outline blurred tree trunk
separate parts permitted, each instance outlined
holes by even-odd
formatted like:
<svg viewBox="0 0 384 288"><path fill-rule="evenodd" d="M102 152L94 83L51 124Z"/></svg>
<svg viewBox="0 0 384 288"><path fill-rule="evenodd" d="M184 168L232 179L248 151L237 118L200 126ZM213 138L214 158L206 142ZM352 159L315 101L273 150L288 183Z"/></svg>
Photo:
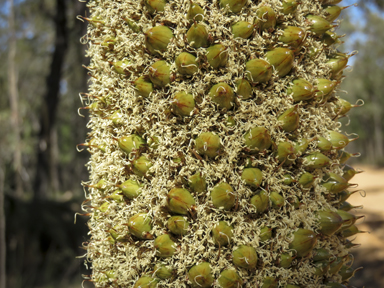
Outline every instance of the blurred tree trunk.
<svg viewBox="0 0 384 288"><path fill-rule="evenodd" d="M0 287L6 287L6 234L5 236L6 226L5 216L4 205L4 174L3 165L1 165L0 168Z"/></svg>
<svg viewBox="0 0 384 288"><path fill-rule="evenodd" d="M34 185L34 194L35 198L46 198L48 191L58 189L54 183L59 183L57 168L57 158L54 152L53 134L56 128L55 122L57 109L59 101L60 87L64 61L68 45L68 37L66 13L66 0L56 0L56 14L54 18L55 28L55 46L50 67L50 71L46 81L46 85L47 89L45 94L40 112L40 130L37 151L37 160L36 175Z"/></svg>

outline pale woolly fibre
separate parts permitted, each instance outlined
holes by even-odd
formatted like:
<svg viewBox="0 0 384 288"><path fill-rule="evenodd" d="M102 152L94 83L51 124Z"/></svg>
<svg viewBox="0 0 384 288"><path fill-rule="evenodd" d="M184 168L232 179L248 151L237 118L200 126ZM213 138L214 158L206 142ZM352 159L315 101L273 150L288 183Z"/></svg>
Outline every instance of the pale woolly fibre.
<svg viewBox="0 0 384 288"><path fill-rule="evenodd" d="M324 45L316 38L308 36L305 44L296 55L294 69L286 76L281 78L275 73L268 83L254 86L252 99L244 100L238 97L230 111L221 110L209 98L208 91L215 83L224 82L235 88L235 81L244 77L245 63L252 58L264 58L267 48L284 46L277 42L279 28L270 33L255 33L251 39L233 39L230 26L237 21L247 21L253 23L258 6L267 5L278 11L281 7L280 0L249 1L240 15L225 14L216 1L195 0L206 12L204 22L213 42L228 46L229 56L227 67L213 71L206 62L206 48L193 49L186 41L185 35L190 25L186 17L190 1L170 0L164 11L150 16L140 1L113 1L99 0L88 3L92 16L105 21L104 25L89 25L88 34L88 56L92 58L89 70L92 75L89 94L98 97L107 97L111 103L93 112L88 126L92 131L89 137L98 145L106 144L105 153L93 146L88 147L92 154L88 165L91 175L88 184L95 184L103 178L107 183L104 191L90 187L85 208L92 213L89 221L90 239L85 245L88 250L87 260L92 263L92 279L97 287L132 287L139 277L153 272L155 264L160 262L175 268L177 272L175 279L159 281L159 287L191 287L186 275L192 266L203 261L209 261L215 280L223 269L235 268L245 282L244 287L258 287L266 276L278 277L280 288L288 283L310 287L320 287L324 278L313 275L314 269L309 259L295 260L296 268L280 268L275 264L281 254L288 251L293 232L300 227L316 231L319 227L315 212L322 209L335 209L327 202L325 189L319 185L323 176L330 171L340 173L337 152L333 150L327 154L332 160L332 166L311 172L316 176L315 188L304 190L296 183L289 186L282 184L283 175L288 173L296 179L305 172L298 157L293 166L281 166L271 151L252 156L252 163L263 171L262 187L269 192L276 191L287 200L281 209L271 209L266 213L256 216L254 207L250 205L250 198L256 193L240 179L247 155L243 136L251 127L260 126L267 128L275 144L285 141L293 143L289 134L281 130L276 117L294 105L292 97L286 94L286 89L295 78L304 78L316 86L316 78L329 78L329 69L325 64L330 49L322 49ZM207 192L193 194L196 201L196 219L189 217L190 226L186 236L175 238L178 250L173 257L162 259L156 256L152 240L131 239L127 242L112 243L108 241L110 228L119 227L119 233L128 234L127 219L140 212L145 212L152 216L153 229L151 233L156 237L167 232L166 223L170 216L165 210L167 194L174 187L184 187L189 176L201 171L207 182ZM339 130L339 123L334 120L333 102L320 105L317 101L299 102L300 126L293 134L299 139L327 135L327 131ZM149 147L143 152L153 163L148 176L142 178L128 172L132 161L118 146L116 139L138 133L147 141L153 137L158 137L160 143L156 149ZM155 90L147 99L136 96L132 81L149 72L149 66L159 59L167 60L175 74L175 80L165 88ZM143 32L162 23L173 30L174 36L165 53L155 57L144 50L145 34L132 31L124 21L124 17L136 20ZM209 131L219 135L223 152L214 159L196 157L194 140L200 133ZM229 211L213 208L210 192L219 181L232 185L238 200L238 209ZM231 252L243 243L256 249L260 261L255 272L237 268L232 263ZM322 15L321 5L308 0L303 0L296 13L288 16L276 13L283 24L307 28L308 24L305 19L306 14ZM187 91L196 98L197 108L190 117L175 116L170 111L173 95L179 91ZM135 199L119 203L107 197L117 190L116 186L131 178L144 185L143 193ZM199 71L190 78L176 74L175 57L182 52L195 53L200 64ZM221 247L220 256L210 233L213 226L223 220L233 226L234 237L229 246ZM331 247L338 255L347 253L337 236L319 236L317 247ZM130 61L130 76L117 74L110 63L125 59ZM265 243L260 242L260 227L273 227L274 237ZM107 37L115 37L116 43L111 51L100 45ZM120 108L121 124L116 126L109 117ZM312 47L317 47L321 52L312 60L306 53ZM288 200L299 196L302 204L297 210ZM236 127L227 127L226 120L231 115L236 122ZM313 140L305 154L319 150ZM115 270L114 278L105 279L105 272ZM110 204L104 213L98 209L105 201ZM181 156L186 159L184 163L175 163L173 159ZM217 280L213 287L219 287Z"/></svg>

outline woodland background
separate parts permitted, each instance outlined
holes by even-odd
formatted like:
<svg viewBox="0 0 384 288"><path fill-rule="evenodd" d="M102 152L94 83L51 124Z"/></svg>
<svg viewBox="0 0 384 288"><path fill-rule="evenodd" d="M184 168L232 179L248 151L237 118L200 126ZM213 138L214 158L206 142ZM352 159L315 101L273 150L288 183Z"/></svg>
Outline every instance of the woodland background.
<svg viewBox="0 0 384 288"><path fill-rule="evenodd" d="M74 222L74 213L81 212L80 205L84 198L83 188L80 183L88 180L88 172L85 165L90 155L85 151L81 153L76 151L76 145L84 142L87 136L87 112L83 111L84 118L77 115L81 103L78 94L87 91L88 74L83 65L87 66L90 60L84 57L86 46L80 43L80 38L86 34L86 24L76 19L77 15L88 15L85 2L74 0L0 0L0 115L0 287L24 288L35 287L43 288L80 287L83 274L89 274L84 265L84 258L75 258L86 253L80 247L87 237L86 217L78 217L76 226ZM356 165L370 164L379 167L384 165L384 94L384 0L343 0L340 5L345 6L358 2L359 6L346 9L342 12L341 26L337 32L340 36L346 32L340 51L360 51L350 62L353 68L348 68L341 89L349 92L342 97L353 103L362 98L366 104L362 107L353 109L348 119L343 119L344 125L350 120L349 126L345 127L347 133L357 133L361 138L348 146L348 152L361 152L361 157L349 161ZM383 287L384 281L380 268L384 267L384 257L377 258L384 246L373 247L368 255L365 250L355 250L356 264L366 266L351 283L357 287ZM364 207L368 214L363 226L384 243L384 208L379 207L372 217L369 207ZM384 170L371 170L379 175L377 179L384 179ZM384 193L384 184L377 189Z"/></svg>

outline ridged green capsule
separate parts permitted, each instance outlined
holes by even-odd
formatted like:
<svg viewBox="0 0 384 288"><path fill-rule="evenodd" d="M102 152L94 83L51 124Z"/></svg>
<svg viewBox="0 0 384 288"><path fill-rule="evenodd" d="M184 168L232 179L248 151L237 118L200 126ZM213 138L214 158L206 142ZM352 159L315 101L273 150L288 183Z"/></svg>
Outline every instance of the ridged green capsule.
<svg viewBox="0 0 384 288"><path fill-rule="evenodd" d="M310 253L315 246L317 242L317 236L313 231L306 229L299 229L293 233L293 240L289 245L289 249L295 250L296 252L296 256L299 257L304 257L309 253Z"/></svg>
<svg viewBox="0 0 384 288"><path fill-rule="evenodd" d="M284 268L288 268L290 267L292 263L295 258L295 256L290 254L291 253L282 253L280 257L278 266Z"/></svg>
<svg viewBox="0 0 384 288"><path fill-rule="evenodd" d="M285 200L283 196L282 196L278 193L274 191L272 192L271 192L269 197L272 204L272 207L276 209L279 208L283 207L285 203Z"/></svg>
<svg viewBox="0 0 384 288"><path fill-rule="evenodd" d="M206 55L208 63L212 66L213 69L217 69L221 67L225 67L227 65L228 59L228 53L227 49L224 45L220 44L216 44L207 48L207 53Z"/></svg>
<svg viewBox="0 0 384 288"><path fill-rule="evenodd" d="M141 76L133 82L136 94L145 98L148 98L154 90L153 85L148 76Z"/></svg>
<svg viewBox="0 0 384 288"><path fill-rule="evenodd" d="M276 25L276 14L274 10L270 7L266 6L261 6L256 12L256 17L254 22L258 30L263 31L265 30L270 31L274 29Z"/></svg>
<svg viewBox="0 0 384 288"><path fill-rule="evenodd" d="M347 146L350 142L354 140L354 139L352 140L348 139L348 137L338 132L334 131L329 131L328 135L328 139L331 143L333 148L338 150L342 149Z"/></svg>
<svg viewBox="0 0 384 288"><path fill-rule="evenodd" d="M142 32L141 31L141 27L137 25L136 21L132 20L128 18L124 17L123 19L131 30L136 33Z"/></svg>
<svg viewBox="0 0 384 288"><path fill-rule="evenodd" d="M145 0L144 2L145 6L150 14L152 15L158 12L162 12L165 10L165 6L167 2L166 0Z"/></svg>
<svg viewBox="0 0 384 288"><path fill-rule="evenodd" d="M158 285L159 279L153 278L149 276L144 276L140 277L133 287L134 288L154 288L158 287Z"/></svg>
<svg viewBox="0 0 384 288"><path fill-rule="evenodd" d="M352 268L345 265L343 265L339 271L339 275L342 277L342 281L344 282L349 280L350 278L354 277L356 272L357 272L364 268L362 267L360 267L356 269L352 269Z"/></svg>
<svg viewBox="0 0 384 288"><path fill-rule="evenodd" d="M165 264L156 264L154 268L154 273L157 278L164 280L171 278L174 274L175 273L174 269L173 269L168 266L163 265Z"/></svg>
<svg viewBox="0 0 384 288"><path fill-rule="evenodd" d="M187 215L191 210L195 204L195 200L188 190L181 188L174 188L168 193L167 198L167 204L170 211L171 212L176 214Z"/></svg>
<svg viewBox="0 0 384 288"><path fill-rule="evenodd" d="M140 148L144 147L145 143L145 141L139 136L135 134L133 134L129 136L124 136L119 138L118 140L118 144L121 150L128 154L128 155L133 152L140 149Z"/></svg>
<svg viewBox="0 0 384 288"><path fill-rule="evenodd" d="M260 186L263 178L263 175L261 171L257 168L245 168L241 176L241 179L245 181L246 184L252 187L257 188Z"/></svg>
<svg viewBox="0 0 384 288"><path fill-rule="evenodd" d="M283 42L283 43L288 45L288 49L289 48L294 50L300 47L303 43L306 37L306 33L304 29L294 26L284 26L282 31L283 31L281 35L279 36L278 41Z"/></svg>
<svg viewBox="0 0 384 288"><path fill-rule="evenodd" d="M341 232L342 237L347 238L355 235L359 233L361 233L363 232L359 230L356 225L351 225L351 226L345 229Z"/></svg>
<svg viewBox="0 0 384 288"><path fill-rule="evenodd" d="M146 240L153 239L153 235L149 233L152 229L152 218L146 213L139 213L129 218L128 223L128 228L130 233L136 237L140 239Z"/></svg>
<svg viewBox="0 0 384 288"><path fill-rule="evenodd" d="M233 90L228 84L224 83L219 83L211 87L209 94L209 95L212 101L218 105L220 109L225 109L229 110L233 106L234 98L234 92Z"/></svg>
<svg viewBox="0 0 384 288"><path fill-rule="evenodd" d="M354 224L355 224L355 222L363 216L360 216L358 217L348 212L341 210L337 210L337 212L342 219L343 221L343 223L340 229L340 230L344 230L348 228Z"/></svg>
<svg viewBox="0 0 384 288"><path fill-rule="evenodd" d="M303 174L302 174L299 179L298 182L302 187L307 189L312 187L315 180L315 178L311 173L307 172Z"/></svg>
<svg viewBox="0 0 384 288"><path fill-rule="evenodd" d="M120 190L116 190L116 191L106 197L107 198L117 202L117 203L121 203L124 202L124 196L123 198L122 191Z"/></svg>
<svg viewBox="0 0 384 288"><path fill-rule="evenodd" d="M266 61L261 59L251 59L253 60L249 60L246 64L246 70L245 72L247 79L253 83L264 83L268 82L271 78L273 73L273 69L271 65Z"/></svg>
<svg viewBox="0 0 384 288"><path fill-rule="evenodd" d="M289 142L280 142L277 146L277 153L276 151L277 157L279 162L282 163L287 166L292 164L296 158L294 146Z"/></svg>
<svg viewBox="0 0 384 288"><path fill-rule="evenodd" d="M233 189L229 184L222 182L214 186L211 192L211 196L213 204L216 208L224 207L224 210L229 210L235 205L236 199L235 193Z"/></svg>
<svg viewBox="0 0 384 288"><path fill-rule="evenodd" d="M145 32L145 43L146 47L152 55L156 55L160 52L165 52L167 49L169 43L174 36L171 29L165 26L161 25L152 28Z"/></svg>
<svg viewBox="0 0 384 288"><path fill-rule="evenodd" d="M116 278L115 274L117 273L113 270L109 270L105 272L103 272L104 274L103 276L97 279L97 282L105 282L109 280L107 279L115 280Z"/></svg>
<svg viewBox="0 0 384 288"><path fill-rule="evenodd" d="M356 208L360 208L364 207L362 205L358 206L354 206L348 202L344 201L345 202L342 202L340 207L337 209L345 211L349 211Z"/></svg>
<svg viewBox="0 0 384 288"><path fill-rule="evenodd" d="M320 248L315 250L314 251L313 261L319 261L328 260L330 259L332 255L331 255L330 251L324 248Z"/></svg>
<svg viewBox="0 0 384 288"><path fill-rule="evenodd" d="M244 79L240 79L235 82L236 88L236 94L241 97L241 99L245 100L250 98L252 95L252 88L248 80Z"/></svg>
<svg viewBox="0 0 384 288"><path fill-rule="evenodd" d="M189 43L191 47L196 48L204 47L205 48L209 46L209 37L208 32L205 26L196 22L190 28L187 32L186 36L187 36L188 43Z"/></svg>
<svg viewBox="0 0 384 288"><path fill-rule="evenodd" d="M243 281L237 272L233 269L226 269L228 270L223 270L220 274L219 279L218 277L218 282L221 288L237 288L242 286L243 285Z"/></svg>
<svg viewBox="0 0 384 288"><path fill-rule="evenodd" d="M272 144L271 136L270 135L268 131L268 130L263 127L254 127L249 130L244 136L245 142L245 144L249 149L256 150L257 153L266 149L269 149Z"/></svg>
<svg viewBox="0 0 384 288"><path fill-rule="evenodd" d="M341 37L334 32L332 31L328 31L323 34L322 41L323 43L329 46L334 45L332 44L343 43L338 39L341 38Z"/></svg>
<svg viewBox="0 0 384 288"><path fill-rule="evenodd" d="M309 82L303 79L300 78L293 81L291 86L286 90L287 94L293 97L294 102L304 101L311 100L314 96L314 89L313 85Z"/></svg>
<svg viewBox="0 0 384 288"><path fill-rule="evenodd" d="M318 91L317 91L315 95L319 100L321 102L326 102L331 92L333 92L336 86L337 86L337 82L335 81L319 78L321 79L317 79L317 84L316 86Z"/></svg>
<svg viewBox="0 0 384 288"><path fill-rule="evenodd" d="M291 132L297 129L298 128L299 120L299 116L298 105L296 105L292 107L283 112L277 119L280 123L280 127L287 132Z"/></svg>
<svg viewBox="0 0 384 288"><path fill-rule="evenodd" d="M343 223L343 220L338 213L329 210L325 210L323 211L319 211L315 214L318 216L320 224L320 229L319 231L323 234L327 236L331 236L340 229Z"/></svg>
<svg viewBox="0 0 384 288"><path fill-rule="evenodd" d="M135 174L141 177L146 175L153 164L152 163L149 158L148 158L145 156L140 156L140 157L132 161L132 169L134 173Z"/></svg>
<svg viewBox="0 0 384 288"><path fill-rule="evenodd" d="M233 228L230 226L224 221L220 221L212 230L212 235L214 243L219 246L224 246L229 245L233 237Z"/></svg>
<svg viewBox="0 0 384 288"><path fill-rule="evenodd" d="M331 262L322 260L323 261L318 261L313 263L315 267L315 272L313 273L317 276L322 276L326 275L330 267Z"/></svg>
<svg viewBox="0 0 384 288"><path fill-rule="evenodd" d="M104 192L106 190L107 186L106 180L102 179L100 180L94 185L86 185L86 187L94 188L102 192Z"/></svg>
<svg viewBox="0 0 384 288"><path fill-rule="evenodd" d="M236 14L240 12L247 2L247 0L220 0L220 7L222 8L226 8L228 4L230 11Z"/></svg>
<svg viewBox="0 0 384 288"><path fill-rule="evenodd" d="M345 165L343 168L343 172L344 172L342 176L344 179L348 181L352 179L355 175L360 173L364 171L358 171L356 170L352 167L348 165Z"/></svg>
<svg viewBox="0 0 384 288"><path fill-rule="evenodd" d="M339 154L339 158L340 164L345 164L348 159L354 156L354 157L358 157L360 155L359 153L355 153L353 154L348 152L344 150L341 150Z"/></svg>
<svg viewBox="0 0 384 288"><path fill-rule="evenodd" d="M197 4L191 1L190 0L190 5L187 14L187 19L191 21L202 22L205 16L205 11Z"/></svg>
<svg viewBox="0 0 384 288"><path fill-rule="evenodd" d="M272 228L268 227L265 226L260 229L260 236L259 234L260 240L261 242L265 242L271 239L272 237Z"/></svg>
<svg viewBox="0 0 384 288"><path fill-rule="evenodd" d="M112 63L113 66L115 71L119 74L126 75L126 76L130 76L131 72L128 69L131 65L130 61L126 59L123 60L117 61L116 61Z"/></svg>
<svg viewBox="0 0 384 288"><path fill-rule="evenodd" d="M263 281L263 286L262 284L261 288L277 288L278 286L278 280L276 278L272 277L265 277Z"/></svg>
<svg viewBox="0 0 384 288"><path fill-rule="evenodd" d="M310 140L303 138L302 138L296 142L294 147L296 152L296 154L300 155L304 154L304 153L308 147Z"/></svg>
<svg viewBox="0 0 384 288"><path fill-rule="evenodd" d="M152 83L157 87L164 87L169 84L171 83L171 75L170 66L166 61L162 60L160 60L151 65L149 69L149 77Z"/></svg>
<svg viewBox="0 0 384 288"><path fill-rule="evenodd" d="M256 208L258 214L262 213L268 210L269 206L269 197L267 192L262 190L259 190L256 195L253 196L250 201L250 204Z"/></svg>
<svg viewBox="0 0 384 288"><path fill-rule="evenodd" d="M332 148L332 143L325 138L321 136L319 136L316 141L317 143L317 148L319 148L322 152L326 151L330 151Z"/></svg>
<svg viewBox="0 0 384 288"><path fill-rule="evenodd" d="M331 161L328 157L319 152L314 152L303 158L304 159L303 164L306 168L311 169L316 169L325 167L329 165Z"/></svg>
<svg viewBox="0 0 384 288"><path fill-rule="evenodd" d="M292 184L294 180L292 176L289 174L284 174L283 177L283 184L286 185L290 185Z"/></svg>
<svg viewBox="0 0 384 288"><path fill-rule="evenodd" d="M345 248L349 249L358 247L362 244L356 244L352 242L352 241L348 239L344 239L344 244Z"/></svg>
<svg viewBox="0 0 384 288"><path fill-rule="evenodd" d="M204 176L202 176L201 172L196 172L195 174L190 177L189 176L188 184L192 191L197 193L206 191L207 187L206 181Z"/></svg>
<svg viewBox="0 0 384 288"><path fill-rule="evenodd" d="M233 38L241 38L246 39L250 37L253 33L254 31L255 25L245 21L240 21L238 22L237 22L231 26L231 30L233 35Z"/></svg>
<svg viewBox="0 0 384 288"><path fill-rule="evenodd" d="M211 287L214 281L214 279L211 273L211 270L210 265L208 262L204 262L194 266L189 270L188 275L189 280L192 282L192 287L195 288L207 288Z"/></svg>
<svg viewBox="0 0 384 288"><path fill-rule="evenodd" d="M156 255L160 257L172 257L174 254L176 250L176 246L174 240L173 242L168 234L164 234L162 235L157 237L154 242L154 246L156 250Z"/></svg>
<svg viewBox="0 0 384 288"><path fill-rule="evenodd" d="M358 191L350 192L346 190L343 190L345 191L341 191L337 196L339 197L339 202L343 202L347 200L351 195L357 192Z"/></svg>
<svg viewBox="0 0 384 288"><path fill-rule="evenodd" d="M121 190L124 196L125 196L129 199L133 199L137 197L142 193L142 189L143 185L141 185L137 182L133 180L130 179L126 181L119 185L117 185Z"/></svg>
<svg viewBox="0 0 384 288"><path fill-rule="evenodd" d="M315 35L320 36L333 27L333 26L330 22L323 18L319 16L313 15L308 15L306 17L309 23L309 31L310 31L315 34Z"/></svg>
<svg viewBox="0 0 384 288"><path fill-rule="evenodd" d="M258 258L256 251L253 247L244 245L240 245L237 249L233 251L232 255L233 259L233 262L235 266L251 270L255 269L257 264Z"/></svg>
<svg viewBox="0 0 384 288"><path fill-rule="evenodd" d="M122 242L126 242L128 240L127 233L124 228L124 226L120 225L116 225L108 231L113 239L116 241Z"/></svg>
<svg viewBox="0 0 384 288"><path fill-rule="evenodd" d="M353 107L357 107L357 105L353 105L345 99L339 98L335 104L336 106L334 110L337 115L342 116L346 115Z"/></svg>
<svg viewBox="0 0 384 288"><path fill-rule="evenodd" d="M348 61L349 57L346 54L342 53L337 53L333 55L332 55L330 59L326 62L326 65L330 68L331 72L331 77L334 78L341 72L344 70L348 63Z"/></svg>
<svg viewBox="0 0 384 288"><path fill-rule="evenodd" d="M123 113L122 115L121 110L118 110L113 113L113 114L106 118L110 120L111 120L114 125L118 126L123 124L123 119L122 121Z"/></svg>
<svg viewBox="0 0 384 288"><path fill-rule="evenodd" d="M206 155L211 158L212 158L216 157L219 153L221 148L222 148L220 141L220 137L217 135L213 133L209 132L203 132L195 139L196 149L198 153L202 155Z"/></svg>
<svg viewBox="0 0 384 288"><path fill-rule="evenodd" d="M327 21L332 22L337 19L340 15L340 14L343 9L342 7L335 5L331 5L324 7L324 9L323 10L326 16L325 17L325 18Z"/></svg>
<svg viewBox="0 0 384 288"><path fill-rule="evenodd" d="M296 10L298 6L301 2L296 0L283 0L282 3L282 9L281 11L284 15L293 14Z"/></svg>
<svg viewBox="0 0 384 288"><path fill-rule="evenodd" d="M188 231L189 223L183 216L173 216L168 219L167 224L168 229L174 234L179 235L186 235Z"/></svg>
<svg viewBox="0 0 384 288"><path fill-rule="evenodd" d="M274 68L276 70L279 77L283 77L285 76L290 72L293 67L294 63L294 55L293 51L287 48L283 48L279 47L267 52L265 56L266 59Z"/></svg>
<svg viewBox="0 0 384 288"><path fill-rule="evenodd" d="M331 275L333 275L339 272L339 271L342 267L345 261L344 257L337 257L330 265L330 269L328 270L328 274Z"/></svg>
<svg viewBox="0 0 384 288"><path fill-rule="evenodd" d="M113 50L114 46L116 43L116 38L114 37L108 37L103 40L103 41L100 45L104 48L108 50Z"/></svg>
<svg viewBox="0 0 384 288"><path fill-rule="evenodd" d="M333 173L330 173L324 176L323 181L321 185L327 189L330 193L335 194L339 193L349 187L350 185L343 177L337 174Z"/></svg>
<svg viewBox="0 0 384 288"><path fill-rule="evenodd" d="M198 72L198 65L197 60L196 62L197 57L191 54L186 52L181 52L183 53L179 54L175 60L176 67L178 72L183 75L189 75L191 76Z"/></svg>
<svg viewBox="0 0 384 288"><path fill-rule="evenodd" d="M108 210L109 206L109 203L108 202L104 202L102 205L97 208L95 208L95 210L99 210L100 212L104 213Z"/></svg>
<svg viewBox="0 0 384 288"><path fill-rule="evenodd" d="M172 104L172 108L174 113L180 116L190 116L190 113L194 110L195 106L195 101L193 95L188 93L184 91L181 91L176 93L173 99Z"/></svg>

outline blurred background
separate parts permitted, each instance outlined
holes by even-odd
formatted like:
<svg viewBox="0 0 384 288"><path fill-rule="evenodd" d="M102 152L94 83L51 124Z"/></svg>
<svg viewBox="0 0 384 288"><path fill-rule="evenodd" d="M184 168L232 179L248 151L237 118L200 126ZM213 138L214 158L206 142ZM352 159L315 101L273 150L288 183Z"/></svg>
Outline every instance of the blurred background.
<svg viewBox="0 0 384 288"><path fill-rule="evenodd" d="M84 117L78 116L77 111L80 106L79 92L87 92L88 75L82 66L90 62L84 57L86 46L80 43L80 39L86 32L86 24L76 19L77 15L88 15L85 3L74 0L0 0L0 115L0 287L24 288L35 287L44 288L79 287L82 280L81 274L90 274L85 268L81 243L87 240L86 217L79 217L74 225L74 213L81 212L80 205L84 198L81 182L88 180L88 172L85 165L89 157L87 152L78 153L75 148L77 144L84 142L87 132L87 112ZM365 199L357 192L349 200L353 205L365 205L362 210L354 209L355 213L367 215L359 224L359 230L370 232L359 234L354 242L364 244L353 250L355 258L354 268L364 267L350 283L357 287L384 287L384 201L384 88L384 0L344 0L339 5L346 6L358 3L358 7L351 7L342 11L341 27L336 30L339 35L347 34L339 48L342 51L360 51L350 59L350 67L344 72L348 76L342 83L340 95L353 104L362 99L366 104L360 108L353 108L348 117L341 120L347 133L358 133L360 140L350 143L347 150L352 153L359 151L362 156L350 159L348 163L366 171L353 179L366 193Z"/></svg>

